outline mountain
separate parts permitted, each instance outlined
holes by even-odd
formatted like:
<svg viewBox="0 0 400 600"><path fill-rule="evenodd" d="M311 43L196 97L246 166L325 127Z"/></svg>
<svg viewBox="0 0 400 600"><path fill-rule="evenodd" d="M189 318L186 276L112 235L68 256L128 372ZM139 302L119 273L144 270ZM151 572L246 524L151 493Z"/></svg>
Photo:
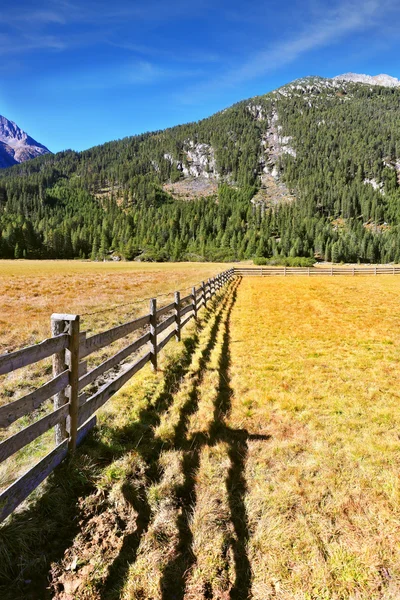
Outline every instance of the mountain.
<svg viewBox="0 0 400 600"><path fill-rule="evenodd" d="M354 81L355 75L344 75L337 78L307 77L290 83L270 93L242 101L204 120L114 141L79 153L71 151L44 155L0 172L0 257L104 258L108 256L154 260L232 260L256 257L260 260L295 261L319 259L338 261L400 261L400 90L388 76L380 76L385 85L371 85L371 81Z"/></svg>
<svg viewBox="0 0 400 600"><path fill-rule="evenodd" d="M26 133L18 127L15 123L0 115L0 168L5 168L37 157L44 154L49 153L49 149L37 142Z"/></svg>

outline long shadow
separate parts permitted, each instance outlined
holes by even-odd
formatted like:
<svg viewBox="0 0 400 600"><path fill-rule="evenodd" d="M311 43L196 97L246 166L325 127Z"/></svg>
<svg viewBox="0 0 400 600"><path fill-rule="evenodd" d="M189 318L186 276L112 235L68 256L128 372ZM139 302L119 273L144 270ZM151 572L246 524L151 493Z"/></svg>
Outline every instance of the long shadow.
<svg viewBox="0 0 400 600"><path fill-rule="evenodd" d="M230 332L231 318L231 309L227 316L219 365L219 384L214 413L214 422L217 426L215 433L215 439L222 438L227 442L230 465L226 483L230 513L235 535L231 542L235 567L235 582L230 592L230 599L235 600L245 600L250 597L251 583L251 567L247 552L247 545L249 538L248 521L244 498L247 491L245 475L245 467L248 449L247 442L249 435L246 430L234 430L228 427L225 422L231 412L231 401L233 393L230 383L231 353L230 348L231 336ZM218 436L218 427L222 428Z"/></svg>
<svg viewBox="0 0 400 600"><path fill-rule="evenodd" d="M145 423L145 443L137 445L135 449L145 460L147 467L146 474L153 484L160 482L159 460L162 451L169 447L155 436L155 429L160 424L162 416L172 403L184 376L188 371L192 358L198 344L198 336L196 332L196 338L183 341L187 348L184 361L180 365L179 372L174 372L169 366L166 370L164 391L160 394L151 411L147 410L145 417L141 414L137 425L142 427ZM121 489L125 498L132 506L138 514L136 531L125 536L120 552L111 565L106 579L99 590L102 600L111 600L119 597L130 565L135 561L141 538L150 525L151 511L146 499L145 489L141 491L139 500L137 490L133 491L128 485ZM203 322L207 322L213 314L213 309L220 303L216 317L212 326L209 339L206 346L202 351L199 361L199 366L193 387L193 393L189 394L188 400L182 409L176 429L174 439L179 435L185 436L190 416L197 408L197 398L196 391L215 343L219 324L221 319L221 313L227 301L225 297L221 300L217 298L206 312ZM138 440L138 432L132 433L130 425L113 434L124 440L126 449L126 437Z"/></svg>
<svg viewBox="0 0 400 600"><path fill-rule="evenodd" d="M183 469L185 479L182 488L178 491L183 510L177 522L179 541L176 557L165 567L161 583L162 600L184 600L187 574L196 561L192 548L193 538L190 526L191 511L196 501L195 485L197 473L199 469L201 452L204 446L212 446L221 441L227 443L230 466L226 482L229 508L235 536L230 540L235 568L235 581L230 593L230 600L245 600L251 596L251 567L247 552L249 537L248 521L245 503L246 487L245 470L249 440L269 440L271 435L251 435L244 429L231 429L225 423L230 414L233 391L230 384L231 353L230 318L236 300L237 286L234 286L223 323L224 330L220 357L218 366L219 382L214 405L213 420L207 432L199 432L187 440L187 420L184 413L181 417L186 425L177 428L175 439L175 448L185 450ZM190 415L196 409L200 393L199 388L204 376L205 362L194 382L194 386L189 395ZM206 581L204 593L206 598L212 598L212 584ZM216 325L221 326L222 314ZM213 335L217 336L218 331L214 330ZM190 398L197 400L190 404Z"/></svg>
<svg viewBox="0 0 400 600"><path fill-rule="evenodd" d="M179 361L169 364L166 370L162 389L155 398L151 397L134 422L119 428L109 428L106 443L100 441L97 429L90 433L73 458L65 460L47 480L45 493L25 511L13 514L9 521L0 528L0 541L2 556L7 558L9 568L0 571L0 597L5 600L37 600L51 598L52 593L49 587L48 576L51 564L60 561L80 529L80 509L78 501L96 491L92 479L93 462L98 468L106 466L130 450L135 449L142 455L148 466L147 477L155 479L159 476L157 462L161 449L159 441L154 438L154 429L160 422L162 414L167 410L187 371L198 343L198 333L184 340L184 351ZM144 493L138 497L137 491L125 486L122 491L137 512L137 530L133 536L127 536L119 557L112 566L107 584L118 575L118 579L126 573L126 567L119 573L125 555L134 558L141 536L149 525L150 513ZM204 323L211 317L213 311L205 311Z"/></svg>
<svg viewBox="0 0 400 600"><path fill-rule="evenodd" d="M218 367L219 381L214 407L213 420L207 432L196 433L191 439L187 439L187 428L188 418L183 411L181 418L185 425L177 427L174 441L175 447L185 450L183 469L185 479L182 487L178 492L183 509L177 522L179 539L176 557L164 569L161 585L163 600L183 600L186 586L186 575L196 560L192 550L193 537L190 526L191 507L196 503L195 481L200 464L201 449L206 445L213 446L219 441L225 440L229 446L228 454L231 464L226 484L231 517L237 539L231 541L235 561L236 581L231 591L231 599L245 599L249 596L251 580L251 570L246 548L249 535L244 500L246 489L244 474L244 466L246 458L248 433L244 430L235 431L228 428L224 421L229 415L233 391L230 386L229 373L231 360L230 351L230 318L237 294L237 284L232 291L223 324L224 330L220 358ZM191 415L197 408L201 385L208 359L215 342L213 342L195 379L188 400ZM217 337L218 331L222 321L222 312L213 329L213 339Z"/></svg>

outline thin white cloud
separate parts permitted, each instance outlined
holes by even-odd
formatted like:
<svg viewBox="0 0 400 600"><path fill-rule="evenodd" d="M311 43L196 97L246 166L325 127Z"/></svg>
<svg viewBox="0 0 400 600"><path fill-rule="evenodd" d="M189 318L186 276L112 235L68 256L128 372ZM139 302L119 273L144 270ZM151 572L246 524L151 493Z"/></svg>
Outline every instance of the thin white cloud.
<svg viewBox="0 0 400 600"><path fill-rule="evenodd" d="M338 41L347 35L357 32L374 25L375 16L382 17L383 8L391 7L389 3L376 0L368 0L364 2L345 2L329 12L326 16L310 24L295 36L257 53L254 57L245 62L242 66L227 73L219 81L223 84L235 84L264 75L270 71L280 68L294 61L309 52Z"/></svg>
<svg viewBox="0 0 400 600"><path fill-rule="evenodd" d="M172 61L178 63L214 63L221 62L221 56L215 53L209 52L205 50L198 51L188 49L188 51L184 53L172 50L168 48L161 48L157 46L153 46L122 41L107 41L108 44L113 47L119 48L133 54L142 55L159 59L160 57L164 60Z"/></svg>
<svg viewBox="0 0 400 600"><path fill-rule="evenodd" d="M42 49L56 50L57 51L64 50L66 47L65 43L61 40L54 36L45 35L33 36L26 36L16 39L10 35L0 34L0 56L15 54L22 54L26 52Z"/></svg>
<svg viewBox="0 0 400 600"><path fill-rule="evenodd" d="M208 94L239 85L247 81L256 79L281 68L295 61L308 53L341 41L347 36L372 28L379 28L383 21L388 19L390 12L398 8L396 0L355 0L348 2L341 0L340 4L326 11L326 7L313 4L313 12L306 22L299 23L297 30L294 30L291 36L260 51L256 51L251 57L240 65L228 69L216 78L212 78L205 82L191 88L179 96L180 100L184 103L191 103L204 93Z"/></svg>
<svg viewBox="0 0 400 600"><path fill-rule="evenodd" d="M28 22L32 22L40 24L66 24L66 17L62 13L54 11L46 10L36 10L38 11L26 12L20 11L15 17L16 21Z"/></svg>
<svg viewBox="0 0 400 600"><path fill-rule="evenodd" d="M198 70L176 69L155 65L147 61L139 61L122 64L118 66L100 67L88 70L84 69L68 74L64 73L62 79L57 81L57 94L64 89L69 91L74 90L82 92L91 90L96 91L127 87L132 88L160 84L167 81L179 80L202 76L204 73ZM50 93L54 90L54 78L44 78L40 80L40 87Z"/></svg>
<svg viewBox="0 0 400 600"><path fill-rule="evenodd" d="M87 0L80 2L76 0L38 0L34 8L26 2L16 7L0 8L0 49L0 56L10 55L42 49L65 50L76 47L87 47L101 43L108 43L121 34L120 27L129 23L133 26L129 35L125 35L126 39L119 39L115 45L128 45L136 28L145 25L147 30L158 24L176 19L188 19L201 16L212 0L199 0L193 5L188 5L186 0L175 0L171 5L163 0L139 0L134 2L112 3L107 0ZM76 25L85 26L85 32L76 32Z"/></svg>
<svg viewBox="0 0 400 600"><path fill-rule="evenodd" d="M37 9L32 10L19 7L18 10L4 11L0 11L0 23L2 27L7 26L13 28L17 28L24 24L29 23L33 25L40 26L51 24L65 24L67 20L65 14L60 10Z"/></svg>

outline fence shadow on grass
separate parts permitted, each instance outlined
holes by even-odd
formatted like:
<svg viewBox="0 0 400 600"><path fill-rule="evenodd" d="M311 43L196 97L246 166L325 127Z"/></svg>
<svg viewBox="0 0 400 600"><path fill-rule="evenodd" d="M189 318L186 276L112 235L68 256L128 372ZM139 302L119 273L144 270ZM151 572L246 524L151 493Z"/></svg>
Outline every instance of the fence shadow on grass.
<svg viewBox="0 0 400 600"><path fill-rule="evenodd" d="M178 493L183 510L178 519L179 542L176 555L164 569L161 586L163 600L183 600L185 594L186 576L196 559L192 549L193 538L190 526L190 518L196 502L195 482L200 465L201 450L206 446L212 446L222 441L227 444L230 463L226 484L230 514L235 536L230 542L232 548L235 570L235 582L230 592L230 599L235 600L245 600L250 597L251 583L251 570L247 550L249 535L245 504L246 484L244 472L247 455L248 440L257 439L267 440L271 436L251 435L245 430L230 429L226 424L231 408L231 399L233 391L230 385L230 367L231 363L230 344L230 322L231 312L236 300L237 286L235 286L229 299L225 316L220 315L213 328L212 336L200 363L198 371L193 381L193 385L188 395L188 400L181 413L181 418L176 427L173 448L184 451L183 469L185 481ZM213 420L206 432L195 433L191 438L187 437L189 418L197 410L200 394L200 389L212 348L214 347L219 327L223 328L223 337L218 367L219 382L214 405ZM205 597L212 597L211 584L205 583Z"/></svg>
<svg viewBox="0 0 400 600"><path fill-rule="evenodd" d="M109 600L118 598L124 584L128 568L135 560L141 537L147 529L150 523L150 509L146 501L142 500L143 505L141 510L136 496L130 496L127 487L123 491L126 499L138 513L137 530L132 534L125 536L121 550L110 567L107 578L100 592L102 600ZM175 378L176 385L165 394L161 394L159 400L155 405L155 411L152 417L151 427L147 432L146 445L139 444L136 449L146 462L152 485L160 481L159 461L162 451L166 450L168 446L154 435L155 428L160 424L161 417L172 403L173 395L177 393L184 375L187 371L193 354L198 342L197 334L195 343L185 361L185 368L180 374L179 378ZM222 316L222 312L229 298L223 297L212 325L207 343L201 353L198 369L194 377L194 383L186 403L181 410L173 441L170 448L176 448L179 444L179 440L185 438L190 417L197 409L198 395L197 391L205 372L206 366L217 340L217 335ZM210 311L206 312L205 321L208 321L217 304L213 304ZM191 540L185 540L189 546ZM176 590L171 598L175 598ZM151 451L147 451L150 445ZM144 422L140 418L140 423Z"/></svg>

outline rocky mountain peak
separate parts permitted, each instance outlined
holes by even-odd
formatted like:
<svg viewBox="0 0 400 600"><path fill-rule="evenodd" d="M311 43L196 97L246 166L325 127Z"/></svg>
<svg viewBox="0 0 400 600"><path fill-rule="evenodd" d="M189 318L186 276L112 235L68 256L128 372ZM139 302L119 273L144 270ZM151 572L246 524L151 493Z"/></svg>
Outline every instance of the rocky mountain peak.
<svg viewBox="0 0 400 600"><path fill-rule="evenodd" d="M45 146L36 141L14 123L0 114L0 168L6 168L26 161L50 152Z"/></svg>
<svg viewBox="0 0 400 600"><path fill-rule="evenodd" d="M400 87L400 80L396 78L386 74L381 74L373 76L369 75L352 73L348 73L336 76L332 80L341 81L346 81L356 83L363 83L371 85L375 85L387 87Z"/></svg>

